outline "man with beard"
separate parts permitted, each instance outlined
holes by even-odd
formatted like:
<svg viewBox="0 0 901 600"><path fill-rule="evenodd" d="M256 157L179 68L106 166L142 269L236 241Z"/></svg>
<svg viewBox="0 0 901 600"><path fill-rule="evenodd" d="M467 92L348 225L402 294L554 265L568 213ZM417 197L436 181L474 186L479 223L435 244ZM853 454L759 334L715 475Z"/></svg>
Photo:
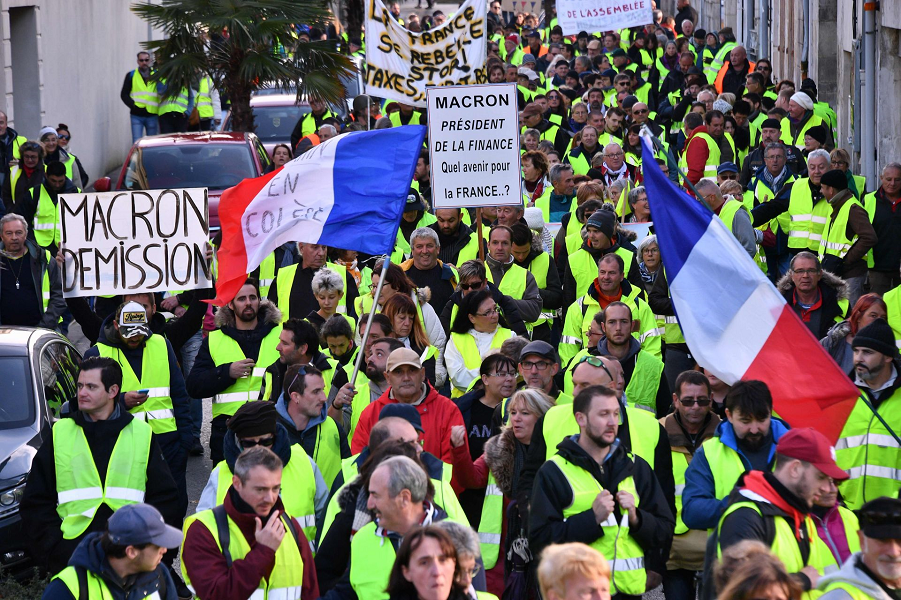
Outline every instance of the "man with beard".
<svg viewBox="0 0 901 600"><path fill-rule="evenodd" d="M730 390L725 399L725 412L727 421L720 424L716 431L715 436L694 453L694 457L685 474L682 517L685 525L692 529L712 529L716 526L729 503L729 495L739 478L747 471L766 471L771 469L775 458L776 444L788 430L781 420L772 419L772 396L766 384L760 381L749 380L736 383Z"/></svg>
<svg viewBox="0 0 901 600"><path fill-rule="evenodd" d="M529 541L531 551L537 556L547 545L571 542L585 543L597 550L612 564L611 594L619 598L638 597L660 584L660 575L645 568L646 557L652 560L664 548L670 547L675 519L651 467L640 457L630 454L618 438L622 407L616 390L603 386L590 386L578 392L571 407L579 427L579 434L566 439L557 446L558 450L537 472L531 501Z"/></svg>
<svg viewBox="0 0 901 600"><path fill-rule="evenodd" d="M450 209L435 209L436 222L428 226L438 234L438 259L443 263L456 266L462 265L466 261L478 258L479 252L477 234L462 221L462 211L459 207Z"/></svg>
<svg viewBox="0 0 901 600"><path fill-rule="evenodd" d="M293 318L284 323L279 333L277 346L278 358L266 368L263 383L259 395L259 400L280 400L284 395L284 386L287 369L293 365L312 366L321 372L325 385L325 393L329 395L333 378L336 372L336 363L319 350L320 337L313 325L305 319Z"/></svg>
<svg viewBox="0 0 901 600"><path fill-rule="evenodd" d="M186 382L188 394L195 398L213 397L210 442L211 459L215 465L224 459L222 444L227 427L226 422L243 403L257 399L264 380L265 367L278 359L281 327L281 313L271 302L259 298L259 285L256 280L247 279L233 300L219 310L216 316L217 328L204 339Z"/></svg>

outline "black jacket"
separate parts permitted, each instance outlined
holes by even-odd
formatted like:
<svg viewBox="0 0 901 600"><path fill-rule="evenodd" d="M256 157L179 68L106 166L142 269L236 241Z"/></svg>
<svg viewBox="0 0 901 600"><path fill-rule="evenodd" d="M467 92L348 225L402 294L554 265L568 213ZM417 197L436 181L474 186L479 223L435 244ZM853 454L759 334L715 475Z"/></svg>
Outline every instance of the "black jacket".
<svg viewBox="0 0 901 600"><path fill-rule="evenodd" d="M603 468L577 444L577 435L563 440L558 446L558 454L574 465L588 471L604 489L608 490L615 496L620 482L631 475L640 500L637 508L639 525L629 528L629 535L635 539L645 552L646 568L661 574L665 573L665 559L660 552L661 548L670 548L675 524L673 513L650 466L640 457L630 456L622 445L616 445ZM535 557L547 546L555 543L578 542L590 544L604 535L604 530L599 525L591 508L565 519L563 509L573 503L572 489L557 464L547 461L537 473L531 501L529 536L530 549ZM617 515L620 509L617 502L615 509Z"/></svg>
<svg viewBox="0 0 901 600"><path fill-rule="evenodd" d="M60 317L65 311L65 301L63 297L61 278L61 273L57 262L51 257L48 262L43 252L32 240L26 240L27 255L23 260L27 260L27 266L30 271L34 289L36 293L34 300L42 317L39 323L34 325L50 329L55 329ZM50 298L45 312L43 306L43 276L47 271L50 290ZM1 313L0 315L0 324L4 323ZM0 241L0 250L4 247ZM2 268L8 268L5 263ZM23 264L22 269L27 267Z"/></svg>
<svg viewBox="0 0 901 600"><path fill-rule="evenodd" d="M901 211L894 210L891 201L887 199L881 186L875 193L875 211L872 223L878 239L876 244L873 248L874 265L872 270L877 271L888 272L894 275L901 263Z"/></svg>
<svg viewBox="0 0 901 600"><path fill-rule="evenodd" d="M45 438L35 457L28 478L21 505L21 515L32 546L32 552L41 565L52 573L57 573L65 567L80 541L89 533L105 530L107 521L112 514L108 506L101 504L90 526L81 536L72 540L63 539L61 528L62 521L56 511L57 503L57 488L54 457L55 453L52 436L49 430L44 431ZM146 490L144 502L157 508L169 525L180 528L183 515L176 486L155 439L151 439L147 469ZM83 430L92 453L101 481L105 480L109 460L120 432L134 417L120 407L110 420L89 423L81 412L75 412L73 418Z"/></svg>
<svg viewBox="0 0 901 600"><path fill-rule="evenodd" d="M501 293L493 283L488 282L487 285L492 294L492 297L503 312L499 321L499 326L513 330L516 334L524 337L528 337L528 333L513 299ZM450 337L451 316L454 306L458 306L462 302L463 296L462 291L458 290L453 294L441 313L439 318L446 335Z"/></svg>
<svg viewBox="0 0 901 600"><path fill-rule="evenodd" d="M848 290L843 280L829 272L824 270L820 281L819 288L821 296L821 307L811 313L817 313L805 320L802 315L802 321L818 340L826 336L831 327L846 316L846 312L839 304L839 300L847 300ZM777 284L777 289L792 309L800 315L801 308L795 304L795 290L790 273L786 273ZM850 306L846 311L850 313Z"/></svg>
<svg viewBox="0 0 901 600"><path fill-rule="evenodd" d="M457 232L454 236L447 236L443 235L435 222L428 227L436 232L438 236L440 245L438 259L444 263L459 266L458 260L460 251L469 243L471 236L475 235L474 230L460 221ZM487 256L487 248L485 253Z"/></svg>
<svg viewBox="0 0 901 600"><path fill-rule="evenodd" d="M78 188L70 179L66 178L64 186L62 190L58 192L51 190L45 181L31 190L30 193L26 194L11 212L15 212L23 216L29 224L29 228L28 235L29 239L34 240L34 231L32 226L39 202L41 187L45 187L50 198L54 204L58 204L58 198L59 194L70 194L79 192ZM55 255L55 243L51 254Z"/></svg>
<svg viewBox="0 0 901 600"><path fill-rule="evenodd" d="M313 294L311 284L314 276L318 270L303 267L302 263L298 263L291 290L289 302L289 317L305 318L311 312L319 309L319 305ZM359 293L353 276L348 272L345 277L345 296L348 316L357 318L354 305ZM280 302L278 295L278 281L284 271L281 267L276 273L276 277L270 287L268 297L274 306L278 306Z"/></svg>
<svg viewBox="0 0 901 600"><path fill-rule="evenodd" d="M19 136L18 131L8 127L6 135L0 139L0 173L8 176L10 171L9 167L9 163L13 160L15 148L21 146L18 140Z"/></svg>
<svg viewBox="0 0 901 600"><path fill-rule="evenodd" d="M16 203L13 202L13 192L11 180L11 175L7 175L3 180L0 192L4 209L1 213L14 212L19 213L18 204L24 202L29 195L32 189L37 187L45 180L44 163L40 159L31 176L27 178L20 160L19 168L22 172L17 179L15 187L15 195Z"/></svg>
<svg viewBox="0 0 901 600"><path fill-rule="evenodd" d="M268 399L272 401L278 400L283 394L284 377L287 370L287 365L283 363L280 359L276 359L273 363L266 368L266 373L271 374L271 383L273 391ZM327 371L332 370L332 366L325 354L317 350L310 363L310 364L318 369L323 373ZM261 386L259 398L261 400L265 399L266 391L265 378L262 386Z"/></svg>
<svg viewBox="0 0 901 600"><path fill-rule="evenodd" d="M274 304L267 301L261 301L256 329L250 330L238 330L235 325L235 318L232 310L223 306L216 315L216 322L223 333L236 341L246 358L258 360L261 343L271 330L281 326L281 314ZM193 398L204 398L213 396L222 392L237 381L229 376L230 362L217 366L211 356L209 346L209 337L205 337L198 352L192 369L186 381L188 394Z"/></svg>
<svg viewBox="0 0 901 600"><path fill-rule="evenodd" d="M145 108L137 107L130 96L132 89L132 82L134 74L134 70L127 73L123 82L123 85L120 91L120 98L127 107L128 105L131 115L142 117L155 117L156 115L150 114ZM148 79L144 80L149 83Z"/></svg>

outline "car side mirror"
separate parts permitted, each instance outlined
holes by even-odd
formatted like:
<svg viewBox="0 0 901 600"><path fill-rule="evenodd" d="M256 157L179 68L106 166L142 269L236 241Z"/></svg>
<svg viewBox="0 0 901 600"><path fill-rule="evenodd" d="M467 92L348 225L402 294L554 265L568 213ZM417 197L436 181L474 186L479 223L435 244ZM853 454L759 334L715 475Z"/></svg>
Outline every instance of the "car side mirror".
<svg viewBox="0 0 901 600"><path fill-rule="evenodd" d="M93 187L96 192L107 192L111 190L111 179L108 177L102 177L94 182Z"/></svg>

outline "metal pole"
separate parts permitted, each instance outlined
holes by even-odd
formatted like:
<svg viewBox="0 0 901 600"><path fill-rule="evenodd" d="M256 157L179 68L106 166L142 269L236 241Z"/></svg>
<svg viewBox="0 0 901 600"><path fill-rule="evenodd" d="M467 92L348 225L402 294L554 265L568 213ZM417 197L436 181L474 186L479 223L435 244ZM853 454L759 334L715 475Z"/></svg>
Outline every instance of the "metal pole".
<svg viewBox="0 0 901 600"><path fill-rule="evenodd" d="M770 54L769 43L770 45L769 34L769 21L770 17L769 12L769 0L760 0L760 16L757 58L769 58Z"/></svg>
<svg viewBox="0 0 901 600"><path fill-rule="evenodd" d="M864 104L861 116L863 123L863 142L861 152L863 159L863 174L874 186L876 181L876 139L875 135L876 111L876 16L877 2L869 1L864 4L864 29L865 33L864 48Z"/></svg>
<svg viewBox="0 0 901 600"><path fill-rule="evenodd" d="M370 333L373 318L377 311L379 297L386 275L390 262L390 254L387 254L384 260L379 280L373 300L366 326L363 334L352 374L349 383L353 386L361 365L365 352L366 343ZM349 405L344 407L344 411L348 412L353 409Z"/></svg>
<svg viewBox="0 0 901 600"><path fill-rule="evenodd" d="M483 237L483 224L482 220L481 207L477 207L476 210L477 231L477 235L479 246L479 261L484 263L485 259Z"/></svg>

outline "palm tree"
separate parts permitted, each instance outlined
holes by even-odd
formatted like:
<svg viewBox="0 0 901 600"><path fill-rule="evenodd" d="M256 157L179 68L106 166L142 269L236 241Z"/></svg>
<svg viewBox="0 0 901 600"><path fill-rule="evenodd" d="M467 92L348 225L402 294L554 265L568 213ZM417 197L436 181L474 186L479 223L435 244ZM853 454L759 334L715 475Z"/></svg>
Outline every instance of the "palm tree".
<svg viewBox="0 0 901 600"><path fill-rule="evenodd" d="M356 71L353 62L335 50L335 43L319 41L299 44L294 33L294 24L304 24L325 29L330 16L325 0L163 0L159 4L148 1L133 4L131 9L150 24L166 33L166 39L144 43L145 47L156 55L158 64L155 77L167 81L167 96L173 96L183 87L195 86L200 75L209 75L215 86L230 99L232 114L232 130L253 132L254 126L250 102L251 94L258 89L273 86L286 89L296 86L298 99L316 96L331 104L343 101L344 91L340 78Z"/></svg>

